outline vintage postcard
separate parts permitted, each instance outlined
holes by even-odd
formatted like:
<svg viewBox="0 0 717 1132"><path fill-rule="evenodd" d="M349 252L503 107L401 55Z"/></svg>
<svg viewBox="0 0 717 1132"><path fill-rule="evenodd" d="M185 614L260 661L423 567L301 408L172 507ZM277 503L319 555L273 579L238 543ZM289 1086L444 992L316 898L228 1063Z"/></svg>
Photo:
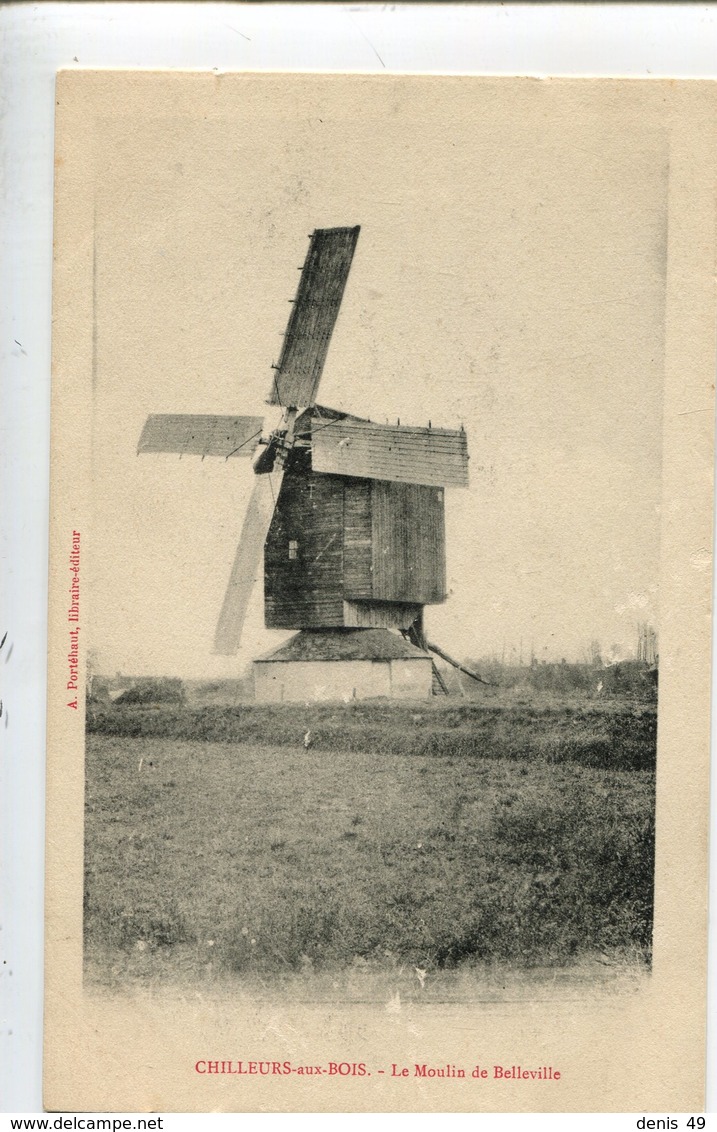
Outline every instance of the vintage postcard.
<svg viewBox="0 0 717 1132"><path fill-rule="evenodd" d="M716 88L712 82L98 71L61 72L57 102L49 691L45 1102L48 1109L197 1111L698 1111L704 1106L713 432Z"/></svg>

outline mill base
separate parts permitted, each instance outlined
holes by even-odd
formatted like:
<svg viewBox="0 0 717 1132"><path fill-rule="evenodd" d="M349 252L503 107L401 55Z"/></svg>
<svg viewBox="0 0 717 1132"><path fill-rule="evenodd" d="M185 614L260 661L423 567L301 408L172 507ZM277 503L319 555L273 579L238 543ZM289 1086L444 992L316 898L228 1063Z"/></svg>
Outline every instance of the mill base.
<svg viewBox="0 0 717 1132"><path fill-rule="evenodd" d="M257 659L253 665L256 702L289 702L350 701L374 698L407 699L429 699L432 694L432 660L430 655L387 629L345 629L313 630L305 629L273 651Z"/></svg>

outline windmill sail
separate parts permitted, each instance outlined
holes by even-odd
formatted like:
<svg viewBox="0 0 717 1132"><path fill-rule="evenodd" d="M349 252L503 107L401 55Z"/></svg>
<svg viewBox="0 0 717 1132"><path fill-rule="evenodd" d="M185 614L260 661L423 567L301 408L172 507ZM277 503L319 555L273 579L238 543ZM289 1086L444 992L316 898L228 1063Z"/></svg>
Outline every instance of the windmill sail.
<svg viewBox="0 0 717 1132"><path fill-rule="evenodd" d="M214 652L224 655L234 655L238 650L249 600L255 583L264 545L270 526L284 473L281 465L278 461L274 473L257 476L251 495L215 635Z"/></svg>
<svg viewBox="0 0 717 1132"><path fill-rule="evenodd" d="M249 456L254 452L262 432L263 417L171 414L155 414L148 417L139 440L138 453L173 453L227 458Z"/></svg>
<svg viewBox="0 0 717 1132"><path fill-rule="evenodd" d="M247 611L287 469L278 530L283 541L275 557L273 535L267 550L265 622L280 628L403 627L415 618L423 605L445 600L444 510L443 487L468 485L467 439L464 431L379 424L317 404L318 389L360 232L358 227L316 229L311 238L268 401L283 408L283 422L262 440L263 418L251 416L156 414L147 418L138 446L139 453L169 453L218 457L251 456L261 442L263 450L254 463L255 479L215 633L214 652L233 656L239 649Z"/></svg>
<svg viewBox="0 0 717 1132"><path fill-rule="evenodd" d="M329 422L313 420L311 445L313 471L323 473L433 486L468 486L468 457L465 431L378 424L367 421L346 418Z"/></svg>
<svg viewBox="0 0 717 1132"><path fill-rule="evenodd" d="M286 407L314 405L334 326L337 318L360 229L357 225L352 228L319 229L313 233L286 332L279 362L276 367L268 402Z"/></svg>

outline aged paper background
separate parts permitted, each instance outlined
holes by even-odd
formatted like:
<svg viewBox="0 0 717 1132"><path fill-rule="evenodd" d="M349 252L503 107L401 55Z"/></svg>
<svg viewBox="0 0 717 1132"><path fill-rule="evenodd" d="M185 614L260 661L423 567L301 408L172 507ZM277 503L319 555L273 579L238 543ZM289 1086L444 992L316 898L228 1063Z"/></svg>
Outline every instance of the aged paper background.
<svg viewBox="0 0 717 1132"><path fill-rule="evenodd" d="M49 1108L216 1110L682 1110L702 1107L705 999L712 411L714 355L714 87L708 83L66 72L58 80L52 531L49 703L46 1103ZM353 270L372 301L335 336L321 399L360 414L392 417L409 404L413 421L469 422L472 484L487 500L481 526L466 500L449 500L449 569L453 591L441 629L461 650L461 624L482 614L486 637L531 620L539 639L563 610L557 636L568 643L582 603L619 639L611 614L636 572L654 617L659 554L660 689L657 895L654 973L639 993L624 997L385 1008L385 1003L314 1005L154 995L104 996L82 992L83 714L67 708L66 566L74 529L83 532L83 647L112 650L103 662L132 671L230 674L210 653L211 623L226 573L210 574L219 554L232 558L232 518L246 502L246 483L222 492L222 512L207 522L200 491L221 495L187 461L152 476L134 460L134 444L146 412L255 412L261 404L282 325L275 299L288 297L312 227L362 223L362 256ZM551 1064L561 1068L560 1084L371 1079L197 1078L193 1063L203 1057L322 1061ZM610 546L610 524L570 457L570 431L588 416L596 421L592 461L612 506L652 508L638 548ZM561 453L544 450L556 341L579 372L572 405L561 403L567 441ZM488 580L525 558L538 565L538 583L520 587L524 608L505 608L469 570L476 548ZM584 492L584 524L569 533L531 523L543 494ZM516 337L508 327L511 269L540 300ZM525 491L525 528L501 528L501 492ZM477 314L464 280L480 256L482 341L464 331ZM496 401L516 426L511 446L470 422L489 421ZM639 482L627 488L619 453L637 449ZM559 537L560 601L544 588ZM194 614L184 615L198 575L207 581ZM492 485L491 468L503 459L515 477ZM258 614L244 661L264 640ZM237 261L253 267L239 282L232 272ZM595 569L581 572L586 540ZM532 387L514 375L539 370ZM602 406L614 405L612 433ZM286 263L287 237L299 258ZM442 272L440 292L426 267Z"/></svg>

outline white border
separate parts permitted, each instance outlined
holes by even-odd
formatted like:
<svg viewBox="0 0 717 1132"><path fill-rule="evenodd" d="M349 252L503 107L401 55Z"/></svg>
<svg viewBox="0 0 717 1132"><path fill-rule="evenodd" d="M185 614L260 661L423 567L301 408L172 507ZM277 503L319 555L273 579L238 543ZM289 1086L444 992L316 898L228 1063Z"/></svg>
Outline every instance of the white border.
<svg viewBox="0 0 717 1132"><path fill-rule="evenodd" d="M64 66L321 71L717 77L717 5L628 5L442 5L317 4L25 3L0 7L1 182L5 185L0 223L0 365L3 439L0 454L0 497L3 501L0 566L1 633L9 631L0 659L2 755L0 759L0 1000L0 1104L5 1112L41 1112L42 917L48 469L54 74ZM710 1017L716 1016L715 947L711 948ZM561 1122L554 1116L526 1118L546 1129ZM708 1110L716 1106L717 1087L711 1071ZM715 937L715 884L713 880L711 927ZM715 1040L710 1041L710 1068L715 1064Z"/></svg>

